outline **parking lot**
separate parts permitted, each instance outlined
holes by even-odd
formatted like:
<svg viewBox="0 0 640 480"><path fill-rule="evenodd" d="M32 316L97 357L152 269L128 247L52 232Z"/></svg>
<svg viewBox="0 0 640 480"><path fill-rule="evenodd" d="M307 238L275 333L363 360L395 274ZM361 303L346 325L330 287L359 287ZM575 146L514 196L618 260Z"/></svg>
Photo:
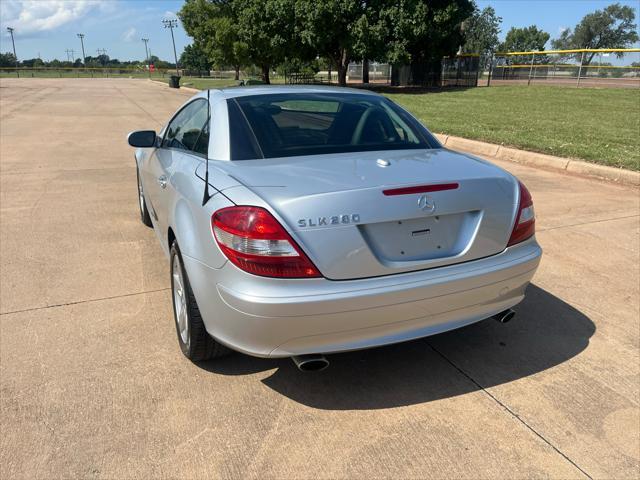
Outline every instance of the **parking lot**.
<svg viewBox="0 0 640 480"><path fill-rule="evenodd" d="M331 356L331 368L318 374L300 373L289 360L256 359L238 354L195 366L180 354L172 318L168 266L155 235L139 221L133 151L126 143L126 134L133 129L159 128L190 94L140 79L1 79L0 84L0 378L1 393L0 478L127 478L150 477L191 478L233 477L250 478L445 478L637 478L640 474L640 194L638 189L507 163L499 163L522 179L532 192L537 214L537 237L545 252L542 264L513 322L503 325L490 320L455 331L406 344Z"/></svg>

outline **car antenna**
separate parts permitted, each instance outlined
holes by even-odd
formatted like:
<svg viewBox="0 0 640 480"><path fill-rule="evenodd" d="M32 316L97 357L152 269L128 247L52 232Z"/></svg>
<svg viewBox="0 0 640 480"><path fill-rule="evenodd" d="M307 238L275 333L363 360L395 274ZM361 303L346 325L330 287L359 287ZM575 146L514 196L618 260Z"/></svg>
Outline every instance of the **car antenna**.
<svg viewBox="0 0 640 480"><path fill-rule="evenodd" d="M209 164L208 153L205 159L205 181L204 192L203 196L202 205L203 206L207 203L211 196L209 192ZM208 116L207 121L205 125L210 129L210 89L207 89L207 98Z"/></svg>

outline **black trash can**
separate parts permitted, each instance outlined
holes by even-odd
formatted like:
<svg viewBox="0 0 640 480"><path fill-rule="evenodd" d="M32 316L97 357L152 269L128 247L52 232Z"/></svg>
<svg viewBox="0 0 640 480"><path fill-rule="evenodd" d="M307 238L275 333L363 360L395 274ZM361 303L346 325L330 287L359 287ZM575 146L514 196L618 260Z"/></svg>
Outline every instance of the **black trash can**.
<svg viewBox="0 0 640 480"><path fill-rule="evenodd" d="M180 88L179 82L181 77L176 75L171 75L170 78L169 82L169 86L172 88Z"/></svg>

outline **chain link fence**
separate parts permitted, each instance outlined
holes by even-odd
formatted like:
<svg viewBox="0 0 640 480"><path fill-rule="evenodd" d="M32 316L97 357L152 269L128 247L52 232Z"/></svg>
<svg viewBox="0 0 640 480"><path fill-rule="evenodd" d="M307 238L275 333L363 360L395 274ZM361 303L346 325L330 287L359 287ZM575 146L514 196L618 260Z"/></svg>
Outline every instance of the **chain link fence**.
<svg viewBox="0 0 640 480"><path fill-rule="evenodd" d="M175 69L158 69L148 70L144 68L134 68L100 67L97 68L71 67L0 67L0 77L41 78L107 78L111 77L152 78L156 79L169 77L176 74Z"/></svg>
<svg viewBox="0 0 640 480"><path fill-rule="evenodd" d="M578 49L570 50L520 52L506 52L496 53L491 63L487 78L487 85L540 84L603 87L640 88L640 49Z"/></svg>

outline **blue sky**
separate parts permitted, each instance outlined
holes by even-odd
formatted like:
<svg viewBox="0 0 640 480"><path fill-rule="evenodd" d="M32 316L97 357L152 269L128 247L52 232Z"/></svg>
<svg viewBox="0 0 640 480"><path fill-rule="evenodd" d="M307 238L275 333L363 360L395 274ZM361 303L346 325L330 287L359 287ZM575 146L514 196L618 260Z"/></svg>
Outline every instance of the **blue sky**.
<svg viewBox="0 0 640 480"><path fill-rule="evenodd" d="M175 14L184 3L180 0L0 0L1 51L11 51L11 41L6 31L7 25L15 28L16 51L19 59L34 58L40 54L43 59L66 59L65 49L73 49L75 58L81 58L81 45L76 33L84 33L85 53L96 57L98 49L106 49L109 56L123 60L144 59L145 51L141 38L149 38L149 46L151 53L167 60L173 59L170 32L163 27L162 18L175 18ZM178 56L186 44L192 43L180 26L174 31Z"/></svg>
<svg viewBox="0 0 640 480"><path fill-rule="evenodd" d="M551 35L551 38L556 38L565 28L572 28L587 14L597 10L601 10L614 3L618 3L630 6L636 10L636 24L640 16L640 0L632 1L616 0L496 0L475 0L480 9L490 5L495 9L498 16L502 17L502 31L500 37L502 41L506 33L512 26L522 27L534 24Z"/></svg>
<svg viewBox="0 0 640 480"><path fill-rule="evenodd" d="M96 56L96 49L106 49L109 56L123 60L144 58L144 44L139 40L143 37L150 39L149 44L152 53L164 59L172 59L173 55L169 30L163 29L162 18L175 18L175 14L183 4L183 0L0 0L0 51L11 51L11 42L6 30L7 25L15 28L16 51L20 59L33 58L39 55L44 59L66 59L65 49L74 49L76 58L80 58L80 41L75 34L85 33L85 54ZM535 24L550 33L553 38L559 35L563 28L572 27L587 13L603 8L615 1L587 0L476 0L480 8L491 5L503 19L501 37L512 26L526 26ZM180 26L175 31L178 55L190 41ZM640 1L619 1L635 8L637 20L640 15Z"/></svg>

